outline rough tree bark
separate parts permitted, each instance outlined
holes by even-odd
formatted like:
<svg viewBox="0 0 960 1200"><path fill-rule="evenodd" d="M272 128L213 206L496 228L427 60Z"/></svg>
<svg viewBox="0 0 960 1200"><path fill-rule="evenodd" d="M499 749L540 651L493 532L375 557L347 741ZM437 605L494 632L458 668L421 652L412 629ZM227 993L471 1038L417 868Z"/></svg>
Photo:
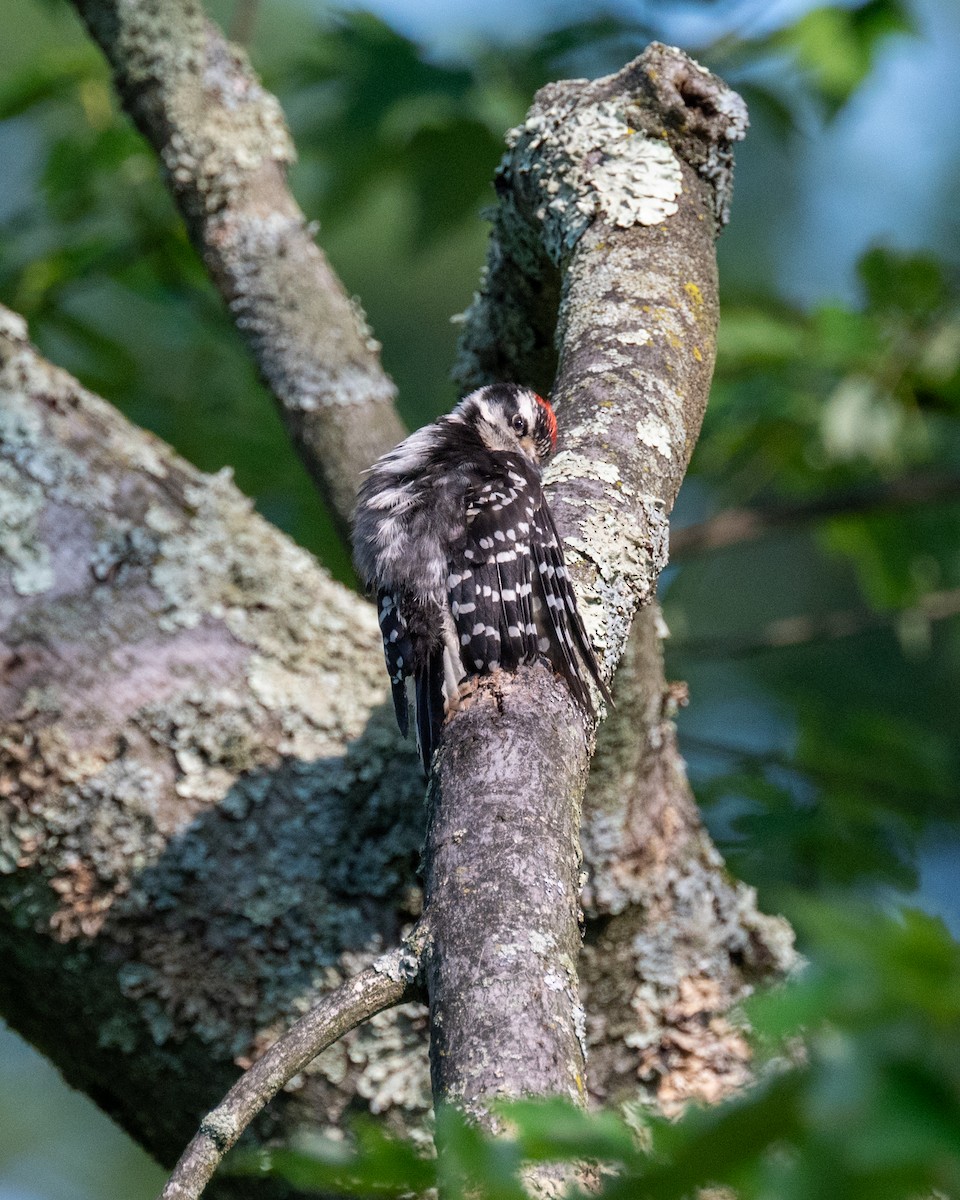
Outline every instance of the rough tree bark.
<svg viewBox="0 0 960 1200"><path fill-rule="evenodd" d="M257 515L225 476L205 477L35 355L18 320L4 310L0 347L0 505L5 529L0 608L4 652L0 690L3 766L0 814L0 990L4 1015L162 1160L172 1161L192 1134L198 1115L222 1096L238 1069L321 992L394 943L419 904L413 873L422 831L422 779L412 750L398 741L384 695L376 615ZM333 1123L356 1095L378 1110L402 1103L422 1113L430 1103L425 1069L397 1061L405 1046L419 1041L420 1011L406 1010L380 1038L375 1024L338 1048L287 1096L300 1115L278 1109L271 1122L302 1121L319 1112Z"/></svg>
<svg viewBox="0 0 960 1200"><path fill-rule="evenodd" d="M163 1161L171 1162L236 1073L322 992L394 946L421 908L413 870L424 828L419 771L391 723L373 613L255 515L225 477L206 478L35 355L17 318L5 312L0 323L0 626L5 657L0 665L0 951L0 1006L7 1017ZM699 825L673 739L655 619L641 615L584 807L587 946L580 960L588 1011L585 1028L576 995L576 828L592 733L547 671L532 670L510 689L485 688L451 727L439 769L426 872L436 919L429 972L435 1011L455 1022L442 965L470 952L477 983L521 975L539 990L530 1022L555 1003L560 1033L543 1088L582 1094L584 1044L591 1054L587 1086L596 1097L648 1096L665 1107L690 1094L712 1097L743 1080L747 1051L722 1014L754 983L790 965L789 930L756 912L750 891L730 881ZM573 553L587 617L612 673L637 603L650 597L663 556L665 519L693 445L709 382L714 306L712 181L723 174L717 138L730 136L722 86L675 53L658 48L611 80L547 88L515 141L499 183L502 196L485 288L468 318L460 375L547 378L553 322L562 295L557 396L565 440L553 471L553 500ZM250 125L226 119L225 71L241 100L268 104L247 69L188 4L81 6L115 64L126 101L160 146L194 147L169 168L196 241L232 301L232 275L211 250L223 239L257 303L255 351L318 475L325 474L326 421L351 465L326 492L345 513L348 476L381 436L382 406L334 347L356 346L358 319L309 249L297 278L272 282L270 227L297 230L276 156L250 151ZM333 1126L358 1103L409 1129L430 1107L423 1008L409 1004L348 1035L295 1080L259 1124L259 1137L281 1136L304 1122ZM486 914L498 912L498 879L470 851L482 841L514 854L528 829L555 848L562 902L529 906L546 925L518 928L509 910L489 931L444 919L437 881L467 865L485 874ZM494 727L536 810L499 790L475 824L463 825ZM490 1091L488 1077L462 1058L436 1070L438 1091L472 1102ZM241 178L206 207L185 176ZM299 402L320 380L350 408ZM289 314L282 300L293 293L319 329ZM533 700L544 720L535 737L522 728ZM571 755L553 766L557 735L568 736Z"/></svg>
<svg viewBox="0 0 960 1200"><path fill-rule="evenodd" d="M666 555L666 524L697 438L712 378L718 309L714 238L727 213L732 167L731 143L744 134L747 114L739 97L677 50L653 43L640 58L609 79L552 84L539 93L524 125L508 135L509 150L497 173L498 204L482 290L466 315L457 373L464 386L522 377L551 390L561 426L559 451L546 473L550 497L578 583L581 608L609 677L622 657L637 606L651 602ZM437 773L438 805L455 807L443 830L471 830L470 842L440 846L436 821L427 842L428 894L434 857L449 856L467 882L457 893L454 928L440 932L442 909L430 923L446 960L473 958L475 987L457 991L455 1011L460 1051L432 1057L438 1093L479 1108L485 1092L520 1094L530 1086L582 1100L585 1038L575 959L568 950L577 940L578 826L594 730L572 709L564 687L546 673L530 671L480 689L479 701L449 724ZM639 875L639 890L624 901L636 913L639 900L684 926L687 942L650 940L660 951L659 971L633 930L634 979L620 977L636 1026L627 1033L641 1056L610 1054L625 1078L601 1086L618 1092L645 1075L660 1103L670 1106L677 1094L714 1098L746 1078L747 1046L721 1018L750 977L785 968L793 952L783 924L756 918L751 893L730 884L707 847L662 707L666 691L654 620L643 617L628 687L605 750L607 808L600 787L586 804L591 851L607 845L612 859L588 864L608 877ZM503 824L545 849L549 868L479 872L472 853L478 839L503 854ZM464 1034L491 1024L491 1009L500 1027L550 1030L525 1047L514 1038L494 1069ZM670 873L634 872L629 862L664 819L672 824L657 840L672 851ZM698 1052L677 1058L671 1020L710 1027L710 1034L686 1042ZM631 925L620 921L608 932L605 949L623 964ZM509 900L511 919L495 919L482 936L492 893ZM610 1029L597 1013L592 1039L603 1041ZM557 813L577 813L573 832Z"/></svg>
<svg viewBox="0 0 960 1200"><path fill-rule="evenodd" d="M123 106L157 152L188 231L276 399L289 434L343 529L352 510L359 473L405 434L394 407L395 388L380 366L378 348L362 312L346 293L311 234L306 219L286 186L285 171L297 156L277 100L261 86L242 49L227 42L196 0L76 0L76 7L110 63Z"/></svg>

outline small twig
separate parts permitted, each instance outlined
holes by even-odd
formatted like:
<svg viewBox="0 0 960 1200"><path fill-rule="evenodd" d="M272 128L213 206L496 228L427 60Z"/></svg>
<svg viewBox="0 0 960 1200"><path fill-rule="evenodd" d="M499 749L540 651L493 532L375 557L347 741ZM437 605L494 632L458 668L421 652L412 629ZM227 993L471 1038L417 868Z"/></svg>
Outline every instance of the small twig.
<svg viewBox="0 0 960 1200"><path fill-rule="evenodd" d="M670 546L672 560L758 539L774 531L810 521L838 516L885 513L960 497L960 476L905 476L886 484L834 493L795 503L766 507L730 509L699 523L671 531Z"/></svg>
<svg viewBox="0 0 960 1200"><path fill-rule="evenodd" d="M928 623L938 622L960 615L960 589L929 592L907 608L893 611L877 612L865 609L845 610L818 615L806 615L779 619L770 623L756 634L674 640L672 649L685 655L712 658L738 658L768 651L838 640L912 620Z"/></svg>
<svg viewBox="0 0 960 1200"><path fill-rule="evenodd" d="M834 787L857 788L872 794L888 797L897 802L929 802L931 797L947 805L952 798L929 787L902 787L884 778L855 770L845 770L832 765L822 766L811 764L789 754L767 749L762 750L739 746L683 730L680 735L684 756L689 765L692 753L698 753L707 758L723 758L731 761L735 769L741 771L783 771L821 785L825 790Z"/></svg>
<svg viewBox="0 0 960 1200"><path fill-rule="evenodd" d="M210 1111L181 1157L162 1192L160 1200L197 1200L222 1160L254 1118L291 1078L335 1041L377 1013L418 997L419 952L409 943L386 955L323 999L280 1038L267 1052L242 1075L218 1106Z"/></svg>

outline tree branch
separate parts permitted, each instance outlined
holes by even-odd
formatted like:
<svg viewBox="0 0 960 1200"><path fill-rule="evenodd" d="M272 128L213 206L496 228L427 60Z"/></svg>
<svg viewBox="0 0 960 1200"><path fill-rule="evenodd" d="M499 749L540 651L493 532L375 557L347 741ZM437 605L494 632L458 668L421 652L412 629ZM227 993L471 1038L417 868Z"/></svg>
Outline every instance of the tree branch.
<svg viewBox="0 0 960 1200"><path fill-rule="evenodd" d="M156 150L192 239L277 401L290 436L343 529L352 511L361 470L405 435L393 405L396 390L379 363L379 349L358 307L348 296L312 237L305 219L287 187L285 173L296 156L277 100L262 88L242 50L228 44L194 0L75 0L77 9L110 62L123 106Z"/></svg>
<svg viewBox="0 0 960 1200"><path fill-rule="evenodd" d="M413 750L401 743L389 710L375 613L257 515L224 475L206 477L37 356L19 318L0 308L0 704L0 1005L3 1015L160 1159L172 1163L195 1129L198 1118L315 998L396 945L420 904L413 871L422 834L422 781ZM354 1101L415 1117L429 1109L422 1012L409 1005L379 1017L329 1051L258 1125L259 1138L298 1122L332 1123Z"/></svg>
<svg viewBox="0 0 960 1200"><path fill-rule="evenodd" d="M161 1200L197 1200L224 1157L264 1106L298 1073L322 1051L351 1030L378 1013L420 996L416 981L420 961L408 947L391 952L329 994L274 1043L267 1052L245 1072L220 1103L203 1120L197 1133L182 1155L163 1190Z"/></svg>
<svg viewBox="0 0 960 1200"><path fill-rule="evenodd" d="M636 61L608 79L554 84L540 91L524 125L508 136L508 152L498 171L496 212L483 289L466 315L458 372L464 386L510 376L521 363L541 387L550 366L554 319L559 366L553 393L561 424L561 449L548 470L552 505L576 576L582 610L609 677L621 657L636 607L651 598L666 555L666 522L699 430L714 361L716 317L715 217L724 211L731 140L743 135L746 118L741 100L679 52L654 44ZM435 773L426 855L432 940L426 971L433 1027L442 1031L432 1062L435 1095L482 1115L491 1096L544 1092L584 1099L584 1020L572 947L578 943L578 828L594 729L555 676L538 668L480 685L472 703L448 724ZM456 835L477 847L528 847L507 872L467 865ZM474 881L457 895L455 914L443 909L444 890L466 870ZM475 964L455 1002L444 971L467 962ZM492 985L496 1028L509 1031L510 1052L504 1057L484 998ZM467 1032L488 1029L478 1051ZM487 1058L492 1043L498 1046L496 1067Z"/></svg>
<svg viewBox="0 0 960 1200"><path fill-rule="evenodd" d="M703 826L679 751L673 715L686 701L686 685L665 683L661 637L666 631L655 605L640 610L614 683L616 708L600 730L585 806L582 843L590 874L582 898L589 920L581 969L588 1020L592 1094L603 1102L635 1100L638 1093L654 1109L673 1116L688 1102L712 1103L744 1085L750 1076L751 1048L731 1010L758 986L787 974L797 963L791 927L785 920L758 912L754 890L731 877Z"/></svg>
<svg viewBox="0 0 960 1200"><path fill-rule="evenodd" d="M686 690L665 680L661 639L666 630L655 599L638 609L613 688L617 706L599 729L582 819L583 856L588 880L581 898L587 919L585 945L579 961L589 1054L588 1090L595 1101L636 1100L637 1092L653 1108L672 1113L688 1098L709 1102L742 1085L749 1073L749 1047L729 1011L759 983L785 975L796 963L792 932L786 921L759 913L753 890L732 880L702 824L677 746L672 714ZM464 387L504 379L528 380L549 389L558 360L553 339L562 282L535 229L517 216L513 194L503 187L483 287L466 316L458 372ZM624 339L609 338L595 391L598 414L586 420L586 438L608 445L607 424L622 409L628 446L633 405L629 382L619 395L606 392L608 373L627 367L638 346L679 346L670 290L663 302L656 267L661 248L654 244ZM659 381L673 378L676 364L670 360L643 380L653 397L635 431L650 442L636 448L658 465L662 457L683 463L695 431L670 440L668 423L657 404ZM664 87L671 88L662 125L676 129L699 114L675 108L676 96L700 90L699 76L680 59L667 71ZM724 145L693 146L689 159L718 182L720 215L729 189L729 153ZM695 331L714 294L684 273L681 261L674 291L692 303ZM628 293L631 276L610 269L614 297ZM660 485L664 511L675 492L676 476ZM615 570L608 570L595 586L613 585L623 595ZM588 514L597 510L592 498L572 503ZM617 509L604 520L615 531ZM702 376L692 394L703 396ZM617 480L620 467L603 472ZM627 502L615 492L617 506Z"/></svg>
<svg viewBox="0 0 960 1200"><path fill-rule="evenodd" d="M666 557L666 522L694 447L708 396L714 360L718 309L714 237L727 208L732 162L731 142L744 135L747 112L738 96L680 52L653 43L638 60L607 79L554 84L542 90L524 126L510 135L512 146L498 172L498 206L482 288L465 316L457 373L464 386L512 377L519 366L542 387L551 359L545 347L554 345L558 370L552 393L560 419L560 448L547 473L551 499L578 582L584 616L612 676L637 606L650 599ZM547 281L530 300L537 278Z"/></svg>
<svg viewBox="0 0 960 1200"><path fill-rule="evenodd" d="M745 657L783 648L813 645L859 635L870 631L896 626L904 636L925 639L929 624L960 616L960 588L928 592L918 598L910 607L896 611L878 612L865 608L781 618L768 624L757 633L724 635L712 637L695 637L676 641L676 652L702 658L730 658Z"/></svg>
<svg viewBox="0 0 960 1200"><path fill-rule="evenodd" d="M425 962L431 1015L431 1067L436 1103L453 1102L478 1117L485 1117L488 1097L559 1093L579 1102L586 1100L584 1018L578 994L576 961L579 947L579 806L588 760L582 713L546 667L523 668L514 679L480 689L450 727L428 798L430 813L424 861L425 901L432 934Z"/></svg>
<svg viewBox="0 0 960 1200"><path fill-rule="evenodd" d="M788 529L814 521L834 517L881 514L953 500L960 497L960 477L915 474L868 487L858 488L793 503L786 503L764 507L730 509L719 513L705 521L671 531L670 547L672 558L678 559L755 540L781 529Z"/></svg>

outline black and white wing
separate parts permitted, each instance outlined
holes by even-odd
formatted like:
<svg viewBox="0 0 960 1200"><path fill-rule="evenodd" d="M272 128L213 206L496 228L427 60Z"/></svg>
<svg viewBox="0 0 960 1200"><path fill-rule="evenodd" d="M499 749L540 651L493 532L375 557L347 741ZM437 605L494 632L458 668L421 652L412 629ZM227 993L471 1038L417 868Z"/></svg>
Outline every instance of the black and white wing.
<svg viewBox="0 0 960 1200"><path fill-rule="evenodd" d="M532 600L530 538L540 485L536 470L513 455L498 475L476 486L467 496L465 535L452 549L447 587L450 610L459 643L461 661L467 674L486 674L499 668L513 670L521 664L535 662L540 650Z"/></svg>
<svg viewBox="0 0 960 1200"><path fill-rule="evenodd" d="M511 670L544 656L565 679L575 698L589 713L594 710L582 667L586 667L605 699L611 700L581 620L557 533L535 466L514 458L499 476L476 487L468 496L466 536L453 550L447 583L450 610L456 629L464 671L469 675L490 673L499 667Z"/></svg>
<svg viewBox="0 0 960 1200"><path fill-rule="evenodd" d="M549 644L546 653L555 669L564 677L574 696L588 712L593 713L593 706L588 685L583 676L580 663L585 665L605 700L612 705L612 697L600 674L599 666L582 622L571 580L567 570L558 533L546 499L541 490L538 503L534 509L531 541L537 621Z"/></svg>

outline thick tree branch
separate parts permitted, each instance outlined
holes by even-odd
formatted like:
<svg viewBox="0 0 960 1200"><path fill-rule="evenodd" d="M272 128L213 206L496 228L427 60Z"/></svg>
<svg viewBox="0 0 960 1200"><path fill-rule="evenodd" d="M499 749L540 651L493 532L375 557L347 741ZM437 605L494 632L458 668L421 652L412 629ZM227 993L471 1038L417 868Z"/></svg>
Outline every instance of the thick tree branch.
<svg viewBox="0 0 960 1200"><path fill-rule="evenodd" d="M576 963L579 949L579 805L589 759L581 711L545 666L522 669L516 678L481 689L451 726L428 800L431 808L425 855L425 901L432 935L425 962L431 1014L431 1067L436 1101L454 1102L477 1116L484 1116L487 1097L559 1093L581 1103L586 1099L584 1019L579 1000Z"/></svg>
<svg viewBox="0 0 960 1200"><path fill-rule="evenodd" d="M416 981L420 964L409 949L393 951L330 993L274 1043L266 1053L245 1072L220 1103L204 1117L199 1130L179 1160L162 1193L161 1200L197 1200L224 1157L266 1104L323 1050L378 1013L420 996Z"/></svg>
<svg viewBox="0 0 960 1200"><path fill-rule="evenodd" d="M552 360L559 364L552 392L561 424L560 450L548 471L551 499L577 572L584 614L611 675L623 651L633 612L652 595L666 556L666 523L699 432L713 369L718 308L714 238L730 197L731 143L744 135L747 112L738 96L680 52L654 43L639 59L608 79L555 84L543 89L497 174L500 197L482 289L465 317L457 375L465 385L512 377L519 368L545 387Z"/></svg>
<svg viewBox="0 0 960 1200"><path fill-rule="evenodd" d="M76 6L109 60L124 107L156 150L192 239L277 400L286 425L304 461L343 527L352 511L360 472L405 433L393 406L395 388L379 364L379 348L365 322L313 240L304 217L288 189L284 172L296 156L277 100L262 88L242 50L227 43L196 0L76 0Z"/></svg>
<svg viewBox="0 0 960 1200"><path fill-rule="evenodd" d="M553 394L562 425L560 451L548 470L552 501L569 558L575 564L582 609L610 676L621 658L636 607L651 598L666 555L666 522L698 433L713 369L717 308L714 242L717 214L724 212L731 141L743 135L746 113L738 97L679 52L655 44L615 77L550 85L539 93L524 125L507 138L510 148L497 174L498 205L482 291L466 316L458 374L465 385L513 376L520 365L541 388L550 370L553 321L559 364ZM578 939L578 826L594 731L558 679L539 669L482 685L469 708L450 721L435 774L434 809L427 845L429 903L466 868L456 835L483 846L528 842L532 828L538 834L512 870L463 889L452 918L434 915L427 975L432 1021L444 1038L432 1060L435 1093L481 1112L491 1096L540 1090L585 1099L583 1018L572 947ZM487 984L497 988L496 1025L510 1033L511 1053L492 1067L465 1035L491 1022L482 998ZM473 959L476 991L459 991L452 1021L445 964ZM555 897L548 927L540 917L546 892ZM522 986L507 987L505 963L509 967ZM486 929L492 898L497 919ZM529 924L537 946L523 937Z"/></svg>
<svg viewBox="0 0 960 1200"><path fill-rule="evenodd" d="M375 614L256 514L224 475L207 478L37 356L19 319L0 308L0 770L0 1003L3 1015L158 1157L172 1163L192 1134L199 1118L262 1051L324 991L350 977L398 940L420 904L413 873L422 832L422 781L413 751L399 741L391 713L382 708L385 687ZM332 1123L354 1101L416 1117L429 1107L422 1014L405 1005L337 1044L258 1123L259 1136L306 1121Z"/></svg>

